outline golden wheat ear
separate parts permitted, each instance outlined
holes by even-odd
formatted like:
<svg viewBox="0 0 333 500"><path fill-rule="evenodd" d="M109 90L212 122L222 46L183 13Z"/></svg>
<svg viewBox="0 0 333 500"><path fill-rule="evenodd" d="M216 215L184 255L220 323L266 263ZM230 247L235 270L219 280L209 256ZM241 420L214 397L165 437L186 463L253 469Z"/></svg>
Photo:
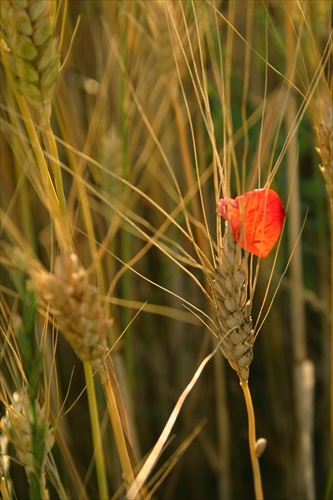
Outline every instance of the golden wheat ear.
<svg viewBox="0 0 333 500"><path fill-rule="evenodd" d="M57 40L54 35L57 5L57 1L31 0L24 0L18 1L6 0L1 2L1 39L2 58L13 79L17 89L39 112L42 116L48 119L51 113L51 100L59 69L59 58L57 46Z"/></svg>
<svg viewBox="0 0 333 500"><path fill-rule="evenodd" d="M252 362L253 356L254 332L252 328L251 308L251 304L247 297L248 273L247 258L242 256L241 248L235 242L228 223L226 223L226 228L222 243L222 248L216 264L216 271L212 286L213 298L217 317L218 333L223 340L221 348L223 354L229 362L231 366L237 373L242 381L247 381L249 377L249 366Z"/></svg>
<svg viewBox="0 0 333 500"><path fill-rule="evenodd" d="M90 363L93 369L97 371L104 382L107 377L107 369L105 363L105 359L107 352L107 346L106 335L111 322L107 317L101 306L97 289L89 284L87 272L79 266L78 257L74 254L62 254L56 260L54 274L50 274L45 271L31 271L32 280L44 303L49 305L51 312L54 316L56 325L70 344L81 361Z"/></svg>

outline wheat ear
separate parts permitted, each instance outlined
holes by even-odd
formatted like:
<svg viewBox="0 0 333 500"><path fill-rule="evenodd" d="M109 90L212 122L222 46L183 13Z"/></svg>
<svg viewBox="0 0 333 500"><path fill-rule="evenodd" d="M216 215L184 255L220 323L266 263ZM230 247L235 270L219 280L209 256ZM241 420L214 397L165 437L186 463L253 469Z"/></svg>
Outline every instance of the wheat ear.
<svg viewBox="0 0 333 500"><path fill-rule="evenodd" d="M1 419L0 424L0 429L15 448L18 460L25 469L26 474L29 481L29 484L34 475L38 481L40 480L39 488L43 499L48 500L49 494L46 486L45 473L44 468L47 455L53 446L55 439L53 429L50 428L48 420L46 416L46 406L41 409L37 401L34 402L34 408L38 422L39 433L39 437L42 444L42 450L39 451L40 464L41 470L39 470L38 479L36 476L36 450L33 449L33 442L36 436L32 436L32 427L29 418L31 410L28 394L24 391L20 397L17 392L14 395L14 400L12 405L8 405L6 409L6 416Z"/></svg>
<svg viewBox="0 0 333 500"><path fill-rule="evenodd" d="M228 223L226 222L225 229L225 233L222 240L222 247L217 262L215 276L212 287L214 303L217 317L218 331L219 335L223 340L221 349L223 354L237 373L242 381L247 381L249 377L249 366L253 358L254 332L252 328L251 307L251 302L247 299L248 277L248 264L247 257L243 257L241 249L236 243L230 230Z"/></svg>
<svg viewBox="0 0 333 500"><path fill-rule="evenodd" d="M12 76L18 90L40 113L47 121L51 112L51 100L54 89L59 68L59 56L57 46L57 40L54 36L57 2L41 0L3 0L1 4L1 39L2 58Z"/></svg>
<svg viewBox="0 0 333 500"><path fill-rule="evenodd" d="M107 376L107 369L104 361L107 351L107 344L106 337L110 322L101 306L96 287L89 284L87 272L79 266L78 257L74 254L63 254L56 259L54 274L50 274L43 270L39 271L32 271L31 275L35 286L45 304L49 304L50 310L54 316L56 324L81 361L90 363L93 368L98 372L103 382Z"/></svg>

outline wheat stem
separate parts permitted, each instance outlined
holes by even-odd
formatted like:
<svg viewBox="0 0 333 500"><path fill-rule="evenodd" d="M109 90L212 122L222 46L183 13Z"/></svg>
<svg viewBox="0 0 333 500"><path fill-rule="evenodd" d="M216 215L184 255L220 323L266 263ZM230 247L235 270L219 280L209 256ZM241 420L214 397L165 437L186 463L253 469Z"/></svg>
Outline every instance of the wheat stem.
<svg viewBox="0 0 333 500"><path fill-rule="evenodd" d="M83 179L83 159L80 161L77 160L71 148L67 148L66 152L69 168L74 172L73 177L74 184L77 194L78 201L80 205L81 215L84 222L88 238L88 243L92 260L94 261L96 271L98 287L103 294L105 290L103 272L101 266L100 259L97 255L97 249L95 232L90 207L89 200ZM67 126L67 122L64 118L65 110L61 108L61 103L56 101L55 106L55 112L57 116L58 125L61 132L61 136L66 137L69 144L75 143L75 138L71 129ZM60 77L59 82L59 92L64 94L66 90L64 83Z"/></svg>
<svg viewBox="0 0 333 500"><path fill-rule="evenodd" d="M127 180L130 174L129 167L128 142L128 137L126 109L126 73L123 71L119 71L119 111L120 129L121 151L121 163L122 177ZM126 37L130 37L131 25L126 27L126 4L121 4L119 15L120 41L120 57L124 62L126 59ZM130 335L126 335L124 339L124 354L125 364L127 371L127 378L129 389L133 388L134 379L133 378L133 347L132 340ZM122 258L125 262L129 262L131 258L131 253L133 245L131 233L128 231L121 231ZM133 291L133 274L127 272L122 282L122 292L123 296L130 297ZM129 308L123 310L123 317L124 325L128 325L130 322ZM124 186L124 190L122 194L123 203L125 204L129 198L130 192L128 186Z"/></svg>
<svg viewBox="0 0 333 500"><path fill-rule="evenodd" d="M307 498L314 498L315 494L313 457L314 453L312 440L313 436L313 414L311 410L314 384L312 363L308 359L306 332L305 307L302 291L304 281L303 272L302 245L298 240L301 231L300 175L298 167L298 138L297 128L290 140L286 153L287 169L287 180L290 194L288 214L289 224L288 237L290 250L294 254L290 264L291 286L290 298L291 306L291 316L293 359L293 374L294 410L297 423L296 430L296 463L295 480L299 494ZM295 35L294 17L296 12L296 5L292 2L286 2L286 75L291 85L295 80L296 63L299 47ZM295 93L290 92L288 98L288 104L285 117L287 132L294 130L297 119L297 106Z"/></svg>
<svg viewBox="0 0 333 500"><path fill-rule="evenodd" d="M63 184L61 171L59 159L58 151L54 135L51 126L49 122L47 122L44 127L43 132L44 140L46 148L50 155L50 161L52 165L57 195L59 202L59 208L63 225L63 231L65 232L66 246L67 246L66 250L68 251L72 249L71 240L71 236L67 213L67 207Z"/></svg>
<svg viewBox="0 0 333 500"><path fill-rule="evenodd" d="M244 394L247 411L248 419L248 435L249 445L252 467L256 500L259 500L264 498L263 494L259 462L256 447L256 441L255 418L252 400L248 382L240 379L240 384Z"/></svg>
<svg viewBox="0 0 333 500"><path fill-rule="evenodd" d="M327 82L325 80L322 90L322 95L316 105L314 115L314 123L317 135L318 144L317 151L321 157L321 163L319 167L325 181L328 195L330 223L331 273L331 293L330 302L331 310L333 310L333 105ZM333 322L331 319L331 329L330 333L331 337L330 365L331 369L331 392L332 394L333 374ZM333 449L333 398L330 399L330 410L331 446Z"/></svg>
<svg viewBox="0 0 333 500"><path fill-rule="evenodd" d="M94 455L96 463L96 472L100 498L109 498L108 488L105 464L102 441L100 424L98 415L97 400L96 396L92 369L90 364L86 362L83 362L87 391L89 411L94 447Z"/></svg>
<svg viewBox="0 0 333 500"><path fill-rule="evenodd" d="M16 91L16 97L26 128L40 173L45 193L45 197L44 201L54 222L55 231L58 243L62 251L68 251L71 247L71 239L66 212L65 202L63 196L62 182L59 178L59 171L57 177L57 189L61 196L62 204L60 205L59 199L54 187L37 133L28 107L25 98Z"/></svg>
<svg viewBox="0 0 333 500"><path fill-rule="evenodd" d="M105 392L107 403L109 413L114 433L119 457L121 464L125 482L127 487L133 483L134 477L133 469L127 446L124 431L124 427L114 391L111 384L113 377L112 370L108 362L107 364L108 375L107 380L103 381L103 388Z"/></svg>
<svg viewBox="0 0 333 500"><path fill-rule="evenodd" d="M331 446L331 450L333 450L333 399L332 395L333 391L333 321L331 316L330 340L330 380L329 387L331 396L330 399L330 432ZM330 237L331 243L331 282L330 291L331 297L330 301L331 311L333 310L333 228L331 223L331 233ZM331 214L331 219L333 222L333 213ZM332 467L333 470L333 464ZM333 471L332 474L333 476Z"/></svg>
<svg viewBox="0 0 333 500"><path fill-rule="evenodd" d="M22 224L23 233L31 248L36 249L36 236L34 232L34 218L32 214L30 187L26 178L22 178L22 165L24 165L29 154L28 151L28 145L22 142L16 134L12 134L11 137L13 151L17 152L14 165L16 179L19 193L20 213ZM7 101L9 109L15 109L17 103L10 73L5 71L5 84L7 92ZM25 135L24 126L20 116L13 112L10 116L10 123L14 130L20 131L21 134Z"/></svg>
<svg viewBox="0 0 333 500"><path fill-rule="evenodd" d="M0 490L2 497L3 500L10 500L10 498L6 484L5 478L2 476L1 475L0 482Z"/></svg>
<svg viewBox="0 0 333 500"><path fill-rule="evenodd" d="M41 175L44 187L47 191L50 204L50 210L58 211L59 201L56 194L48 169L43 153L37 133L28 107L25 98L16 91L16 96L17 100L31 143Z"/></svg>

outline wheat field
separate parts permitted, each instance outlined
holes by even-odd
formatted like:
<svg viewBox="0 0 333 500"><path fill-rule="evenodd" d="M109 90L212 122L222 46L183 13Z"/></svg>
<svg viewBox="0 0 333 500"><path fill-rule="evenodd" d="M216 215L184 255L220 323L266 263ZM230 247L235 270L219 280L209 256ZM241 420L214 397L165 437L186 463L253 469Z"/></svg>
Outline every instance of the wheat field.
<svg viewBox="0 0 333 500"><path fill-rule="evenodd" d="M1 0L1 113L0 354L0 491L3 499L117 499L320 499L332 499L333 483L332 339L333 137L333 9L330 1L118 0ZM260 258L241 248L217 210L219 199L233 198L262 187L277 191L287 212L281 235L267 258Z"/></svg>

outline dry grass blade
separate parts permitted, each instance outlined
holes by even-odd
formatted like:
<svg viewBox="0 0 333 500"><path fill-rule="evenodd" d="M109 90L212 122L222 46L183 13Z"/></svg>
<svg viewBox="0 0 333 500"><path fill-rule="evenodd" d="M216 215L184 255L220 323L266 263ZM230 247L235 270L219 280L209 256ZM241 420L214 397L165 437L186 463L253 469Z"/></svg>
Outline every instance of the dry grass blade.
<svg viewBox="0 0 333 500"><path fill-rule="evenodd" d="M202 361L189 383L180 396L160 436L133 483L127 493L127 500L134 500L137 498L139 490L142 488L156 463L167 440L183 405L187 397L190 393L198 380L204 368L220 348L221 340L213 351Z"/></svg>

